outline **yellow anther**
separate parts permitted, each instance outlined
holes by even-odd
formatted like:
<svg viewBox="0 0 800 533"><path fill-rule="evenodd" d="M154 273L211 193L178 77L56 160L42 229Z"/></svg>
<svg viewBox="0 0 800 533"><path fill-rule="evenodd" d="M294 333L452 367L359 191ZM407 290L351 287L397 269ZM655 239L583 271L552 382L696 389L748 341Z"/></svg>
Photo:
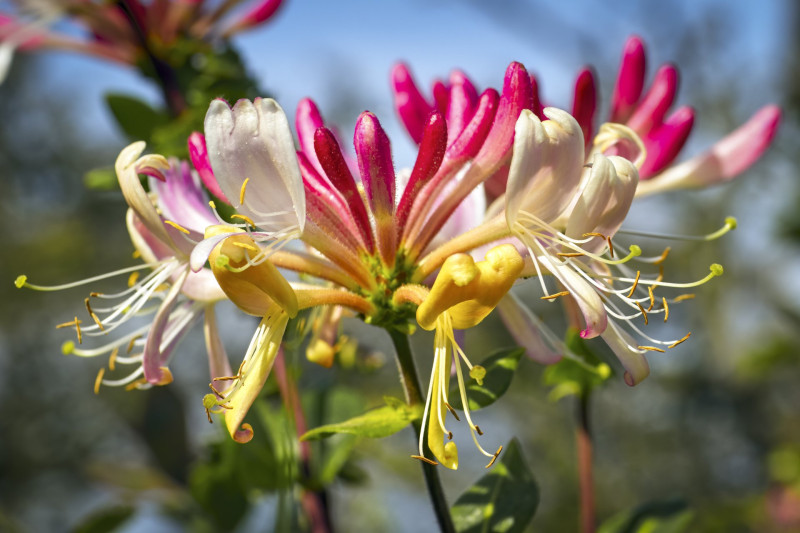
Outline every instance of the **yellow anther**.
<svg viewBox="0 0 800 533"><path fill-rule="evenodd" d="M137 271L131 273L128 279L127 283L128 287L132 287L136 284L138 280L140 275Z"/></svg>
<svg viewBox="0 0 800 533"><path fill-rule="evenodd" d="M568 295L571 293L568 291L563 291L549 295L540 297L540 299L547 300L553 300L559 297Z"/></svg>
<svg viewBox="0 0 800 533"><path fill-rule="evenodd" d="M26 284L27 280L27 276L25 275L19 275L15 280L15 284L16 288L21 288Z"/></svg>
<svg viewBox="0 0 800 533"><path fill-rule="evenodd" d="M453 433L449 431L448 432L448 440L452 440L453 438Z"/></svg>
<svg viewBox="0 0 800 533"><path fill-rule="evenodd" d="M245 178L243 182L242 183L242 187L240 191L239 192L239 204L240 206L244 204L244 193L246 189L247 191L247 185L250 181L250 178Z"/></svg>
<svg viewBox="0 0 800 533"><path fill-rule="evenodd" d="M692 332L688 332L684 337L677 341L669 345L668 348L673 348L680 344L684 342L690 337L691 333Z"/></svg>
<svg viewBox="0 0 800 533"><path fill-rule="evenodd" d="M141 336L142 335L137 335L131 339L127 347L126 353L129 354L133 351L136 342Z"/></svg>
<svg viewBox="0 0 800 533"><path fill-rule="evenodd" d="M651 346L638 346L639 349L644 350L653 351L662 353L666 352L663 349Z"/></svg>
<svg viewBox="0 0 800 533"><path fill-rule="evenodd" d="M662 303L665 311L664 322L667 322L669 315L669 308L667 300L665 297L662 297Z"/></svg>
<svg viewBox="0 0 800 533"><path fill-rule="evenodd" d="M687 293L689 294L683 294L673 298L673 302L676 303L680 302L685 300L694 299L696 295L692 293Z"/></svg>
<svg viewBox="0 0 800 533"><path fill-rule="evenodd" d="M612 241L610 236L606 238L608 247L609 249L609 254L612 259L614 256L614 249Z"/></svg>
<svg viewBox="0 0 800 533"><path fill-rule="evenodd" d="M190 234L189 230L174 222L169 220L164 220L165 223L171 226L185 234Z"/></svg>
<svg viewBox="0 0 800 533"><path fill-rule="evenodd" d="M170 370L166 367L160 367L160 372L161 370L162 375L161 379L155 384L161 386L169 384L173 382L173 376Z"/></svg>
<svg viewBox="0 0 800 533"><path fill-rule="evenodd" d="M638 302L636 302L636 304L640 310L644 319L645 325L649 324L648 323L648 318L647 313L643 306Z"/></svg>
<svg viewBox="0 0 800 533"><path fill-rule="evenodd" d="M90 298L85 298L85 305L89 314L99 328L99 329L104 331L105 329L98 317L91 308L90 302Z"/></svg>
<svg viewBox="0 0 800 533"><path fill-rule="evenodd" d="M502 451L503 447L502 444L495 453L490 461L486 466L487 469L491 467L495 462L499 456L499 455Z"/></svg>
<svg viewBox="0 0 800 533"><path fill-rule="evenodd" d="M434 466L437 466L439 463L433 460L432 460L420 455L411 455L411 458L416 459Z"/></svg>
<svg viewBox="0 0 800 533"><path fill-rule="evenodd" d="M257 253L261 251L258 247L245 242L237 242L239 241L231 243L235 246L249 250Z"/></svg>
<svg viewBox="0 0 800 533"><path fill-rule="evenodd" d="M455 418L457 421L461 421L457 413L453 407L447 402L443 402L445 406Z"/></svg>
<svg viewBox="0 0 800 533"><path fill-rule="evenodd" d="M648 284L647 289L647 293L650 297L650 307L647 308L648 312L652 310L654 305L656 305L656 296L653 292L653 286Z"/></svg>
<svg viewBox="0 0 800 533"><path fill-rule="evenodd" d="M252 219L245 215L239 214L234 214L230 216L233 219L238 219L242 220L246 223L255 228L257 226L256 225Z"/></svg>
<svg viewBox="0 0 800 533"><path fill-rule="evenodd" d="M586 255L583 253L575 252L572 252L568 253L557 253L558 256L563 257L580 257Z"/></svg>
<svg viewBox="0 0 800 533"><path fill-rule="evenodd" d="M608 238L607 236L601 233L595 232L587 232L589 233L585 233L581 236L586 237L598 237L604 240L607 240Z"/></svg>
<svg viewBox="0 0 800 533"><path fill-rule="evenodd" d="M641 273L638 269L636 275L636 276L633 284L628 294L627 295L628 299L632 297L638 285L641 274Z"/></svg>
<svg viewBox="0 0 800 533"><path fill-rule="evenodd" d="M310 342L306 350L306 356L308 360L326 368L331 368L335 357L336 349L323 339L318 338Z"/></svg>
<svg viewBox="0 0 800 533"><path fill-rule="evenodd" d="M103 377L105 372L105 368L100 368L96 377L93 390L94 390L94 394L99 394L100 387L102 383Z"/></svg>
<svg viewBox="0 0 800 533"><path fill-rule="evenodd" d="M663 263L665 261L668 256L671 249L670 247L666 247L659 258L655 261L654 260L654 264L659 265Z"/></svg>
<svg viewBox="0 0 800 533"><path fill-rule="evenodd" d="M80 344L82 344L82 334L80 326L81 321L76 316L74 320L74 322L76 330L78 342Z"/></svg>
<svg viewBox="0 0 800 533"><path fill-rule="evenodd" d="M116 360L119 352L119 348L115 347L112 351L109 357L108 366L108 367L110 371L114 371L115 369Z"/></svg>
<svg viewBox="0 0 800 533"><path fill-rule="evenodd" d="M141 378L137 380L132 382L125 386L125 390L128 391L140 388L140 385L144 385L147 384L147 380L145 378Z"/></svg>
<svg viewBox="0 0 800 533"><path fill-rule="evenodd" d="M141 252L138 250L134 250L132 253L132 257L133 259L137 259L141 257Z"/></svg>

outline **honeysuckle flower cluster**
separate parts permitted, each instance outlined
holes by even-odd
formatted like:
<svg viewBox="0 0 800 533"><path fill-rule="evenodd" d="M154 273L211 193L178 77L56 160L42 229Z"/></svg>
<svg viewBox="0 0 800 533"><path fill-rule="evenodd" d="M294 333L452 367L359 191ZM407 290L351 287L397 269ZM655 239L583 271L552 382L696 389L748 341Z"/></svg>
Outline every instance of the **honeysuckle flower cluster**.
<svg viewBox="0 0 800 533"><path fill-rule="evenodd" d="M643 330L655 315L667 319L678 303L693 296L676 290L698 286L723 272L717 264L701 280L676 282L666 277L667 250L648 256L634 242L623 252L620 228L637 194L720 181L746 168L765 150L777 124L777 109L767 108L705 155L670 168L685 138L686 112L664 119L673 98L658 79L641 100L644 73L642 44L634 38L627 47L612 106L611 121L593 130L596 93L590 71L580 74L572 113L539 104L535 80L519 62L508 66L501 92L489 88L479 94L467 77L459 73L434 86L432 105L422 96L404 65L394 69L393 78L398 113L420 149L411 171L395 169L389 140L375 114L363 112L354 126L354 157L348 156L312 101L302 100L295 117L298 151L285 113L273 99L212 101L205 119L205 132L189 138L191 165L143 153L142 142L124 149L117 162L117 174L129 207L129 230L150 274L115 296L121 303L101 308L87 299L86 310L94 323L83 327L79 318L67 324L81 335L106 335L119 325L143 314L153 317L148 325L103 347L87 349L69 344L67 351L80 355L110 354L110 368L120 361L138 366L124 379L110 382L101 373L97 384L146 386L170 381L168 362L175 343L193 320L204 312L212 373L211 391L202 401L208 414L221 414L232 437L241 443L252 439L254 429L244 420L275 363L288 322L304 309L321 309L308 354L328 366L335 355L333 340L339 319L346 310L381 328L410 332L415 324L434 333L433 362L416 459L453 468L458 466L458 450L447 424L449 415L460 421L449 400L449 382L454 368L466 422L477 448L493 463L500 451L486 451L468 407L464 373L480 383L487 370L471 362L454 332L476 326L496 308L537 359L551 363L570 351L509 293L514 284L536 276L546 301L563 301L572 312L584 338L601 337L620 359L628 385L636 385L650 373L645 353L675 347L689 337L661 341ZM214 326L213 303L224 297L260 321L236 373L230 372ZM714 238L735 227L728 219L722 229L706 237ZM737 163L720 162L721 156L735 151ZM209 201L198 185L202 182L216 199ZM149 176L149 193L140 184L139 175ZM129 351L122 359L118 352L127 341ZM216 201L231 205L218 212Z"/></svg>
<svg viewBox="0 0 800 533"><path fill-rule="evenodd" d="M13 0L17 7L17 13L0 13L0 73L4 76L15 50L43 50L56 49L72 51L125 64L133 64L142 59L146 47L151 50L172 47L178 39L187 38L203 41L227 38L267 22L282 4L282 0L227 0L223 2L205 2L197 0L128 0L113 2L97 0ZM51 29L52 24L65 18L85 33L78 37L74 31L62 32Z"/></svg>

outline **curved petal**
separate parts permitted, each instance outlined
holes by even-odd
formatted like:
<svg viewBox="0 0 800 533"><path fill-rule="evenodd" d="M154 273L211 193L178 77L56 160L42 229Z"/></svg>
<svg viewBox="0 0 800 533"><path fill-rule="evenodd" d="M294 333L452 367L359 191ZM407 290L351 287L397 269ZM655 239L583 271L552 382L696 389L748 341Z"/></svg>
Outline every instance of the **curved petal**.
<svg viewBox="0 0 800 533"><path fill-rule="evenodd" d="M612 350L622 364L625 370L624 378L626 385L633 386L644 380L650 373L649 365L644 355L644 350L638 349L633 338L612 321L601 337Z"/></svg>
<svg viewBox="0 0 800 533"><path fill-rule="evenodd" d="M152 384L165 384L171 382L171 375L163 367L166 361L165 352L161 350L162 339L173 309L181 293L181 289L189 270L185 269L170 289L167 295L158 310L147 337L143 355L142 363L145 379Z"/></svg>
<svg viewBox="0 0 800 533"><path fill-rule="evenodd" d="M559 260L539 255L538 259L559 281L566 289L579 308L584 318L585 328L580 332L580 336L585 339L596 337L605 331L609 323L606 311L602 300L592 285L577 273L567 264Z"/></svg>
<svg viewBox="0 0 800 533"><path fill-rule="evenodd" d="M508 292L499 302L496 308L502 321L516 342L525 349L526 355L533 360L546 365L553 364L561 360L562 355L551 349L543 340L538 332L545 326L512 292Z"/></svg>
<svg viewBox="0 0 800 533"><path fill-rule="evenodd" d="M278 231L295 226L302 232L305 220L305 200L302 180L296 157L295 147L287 118L283 110L274 100L257 98L252 102L240 99L232 109L222 100L213 100L205 117L205 132L210 160L221 189L239 211L252 219L261 227L268 231Z"/></svg>

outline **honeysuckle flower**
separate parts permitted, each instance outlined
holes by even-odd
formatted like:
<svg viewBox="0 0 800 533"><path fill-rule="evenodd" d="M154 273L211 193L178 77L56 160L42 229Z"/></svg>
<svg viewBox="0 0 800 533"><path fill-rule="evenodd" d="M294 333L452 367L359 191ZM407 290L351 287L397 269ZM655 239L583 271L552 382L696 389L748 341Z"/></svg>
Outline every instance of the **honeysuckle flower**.
<svg viewBox="0 0 800 533"><path fill-rule="evenodd" d="M64 344L64 353L85 357L109 356L108 371L116 371L118 365L134 367L127 375L119 379L108 379L105 367L98 374L95 391L102 385L142 388L170 383L173 377L167 366L178 343L196 322L203 318L211 377L230 375L228 362L217 331L214 303L226 298L209 269L194 272L189 269L189 253L205 227L218 221L207 204L199 179L185 162L169 161L159 155L142 155L145 145L140 141L124 149L116 161L116 170L122 192L129 206L126 219L131 241L144 264L57 287L45 287L29 284L24 276L19 277L16 284L39 290L59 290L90 284L99 280L128 274L127 288L113 294L91 293L85 300L86 311L93 323L85 326L79 317L58 327L75 327L79 345L71 341ZM98 346L83 347L83 338L113 336L112 340ZM139 179L142 174L149 176L150 193L145 191ZM140 280L140 270L152 270Z"/></svg>
<svg viewBox="0 0 800 533"><path fill-rule="evenodd" d="M229 431L236 440L247 441L253 433L243 417L268 374L287 321L301 309L321 307L354 311L370 324L407 331L415 315L424 328L438 329L435 367L445 366L450 339L455 342L454 328L472 327L491 311L517 277L499 258L512 253L492 251L476 268L484 280L463 286L440 310L434 302L444 302L437 288L431 293L425 284L451 254L435 255L442 247L440 235L469 234L469 216L460 216L459 209L475 212L474 191L489 177L510 160L516 118L529 101L529 78L521 64L513 63L507 71L502 96L490 89L477 101L475 113L465 123L454 142L448 143L448 126L441 113L433 112L425 120L418 157L411 172L395 172L389 140L376 115L364 111L357 121L354 136L355 164L350 163L311 100L302 101L297 117L301 151L296 153L285 115L273 100L238 101L232 108L222 101L213 102L206 117L205 150L197 137L196 157L203 161L206 153L211 168L208 174L237 211L235 223L206 228L205 239L192 251L192 267L199 268L207 261L227 297L245 312L263 318L238 374L216 381L204 404L212 412L224 414ZM428 433L434 457L453 468L456 464L443 453L441 414L431 415ZM433 414L447 398L436 392L445 378L435 372L429 407ZM287 281L280 270L302 273L302 282ZM467 248L474 249L493 240L471 240ZM303 242L309 251L286 245L291 239ZM419 268L422 254L429 258L424 271ZM322 349L320 359L329 363L330 352ZM226 391L217 390L217 383L232 383ZM503 273L502 282L492 281L496 271ZM468 415L470 430L477 430ZM424 312L414 315L418 305Z"/></svg>
<svg viewBox="0 0 800 533"><path fill-rule="evenodd" d="M147 1L139 0L126 0L122 2L108 2L97 0L15 0L17 13L0 13L0 73L4 74L15 49L27 50L58 49L77 52L121 63L133 65L144 55L146 45L150 54L156 46L169 48L182 38L210 41L229 38L235 34L260 26L269 20L282 4L283 0L250 0L246 9L237 8L244 1L206 2L191 0ZM67 19L85 34L77 36L75 31L62 32L48 29L55 21Z"/></svg>

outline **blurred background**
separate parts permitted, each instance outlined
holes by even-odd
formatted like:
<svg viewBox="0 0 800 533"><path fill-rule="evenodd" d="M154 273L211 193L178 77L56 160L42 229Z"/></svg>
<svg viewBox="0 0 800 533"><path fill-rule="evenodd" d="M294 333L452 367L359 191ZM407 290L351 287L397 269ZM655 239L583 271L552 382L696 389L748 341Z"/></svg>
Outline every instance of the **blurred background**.
<svg viewBox="0 0 800 533"><path fill-rule="evenodd" d="M800 94L800 11L796 2L682 1L651 3L428 0L327 2L320 0L289 0L266 26L233 40L251 76L291 114L300 98L311 96L347 140L361 110L374 111L390 134L397 167L412 166L415 152L393 111L388 75L397 60L405 61L423 87L457 67L468 73L480 89L501 86L505 67L514 59L538 75L544 101L568 108L576 72L587 63L595 66L605 116L623 45L631 34L641 35L647 46L649 79L662 62L677 63L682 77L677 105L691 104L697 111L696 125L682 158L701 152L767 103L778 103L786 113L776 141L762 160L733 183L706 191L671 193L636 203L626 228L700 235L717 229L726 215L737 216L739 229L710 245L673 248L674 259L688 279L702 276L712 261L725 265L725 275L698 291L699 297L684 307L673 328L693 331L692 340L670 353L651 357L652 377L631 389L618 376L594 393L595 479L599 520L649 502L688 506L694 531L800 531L800 202L797 141ZM276 402L265 404L263 416L273 435L239 448L225 439L219 424L208 425L201 401L209 380L200 331L184 340L174 361L174 384L146 391L92 390L100 362L61 355L61 345L71 334L53 327L83 310L84 289L43 294L15 289L12 283L19 273L40 284L64 283L132 265L132 248L124 224L125 203L118 191L87 189L83 175L95 168L110 165L129 140L115 125L103 96L113 91L156 102L160 93L132 69L64 52L18 54L0 91L0 213L5 221L0 246L0 531L184 531L272 531L286 503L279 472L262 469L264 478L231 484L228 472L243 473L265 448L275 458L293 445L279 435L286 422ZM566 531L578 529L573 399L549 402L541 365L525 360L504 399L477 415L480 424L500 444L516 435L540 489L540 504L531 531ZM415 437L407 430L383 440L337 440L334 445L353 452L327 491L337 531L436 531L418 467L408 465ZM301 360L300 387L308 404L336 419L381 403L382 394L402 395L387 337L353 320L344 329L360 342L350 369L320 370ZM233 360L246 349L255 324L228 307L218 310ZM464 446L460 470L441 474L451 502L483 472L483 461ZM486 327L466 335L470 351L477 354L511 342L499 322L490 320ZM430 338L418 333L413 339L419 356L429 349ZM431 364L420 356L420 371L425 376ZM522 287L522 294L535 299L533 287ZM335 396L313 396L336 387Z"/></svg>

